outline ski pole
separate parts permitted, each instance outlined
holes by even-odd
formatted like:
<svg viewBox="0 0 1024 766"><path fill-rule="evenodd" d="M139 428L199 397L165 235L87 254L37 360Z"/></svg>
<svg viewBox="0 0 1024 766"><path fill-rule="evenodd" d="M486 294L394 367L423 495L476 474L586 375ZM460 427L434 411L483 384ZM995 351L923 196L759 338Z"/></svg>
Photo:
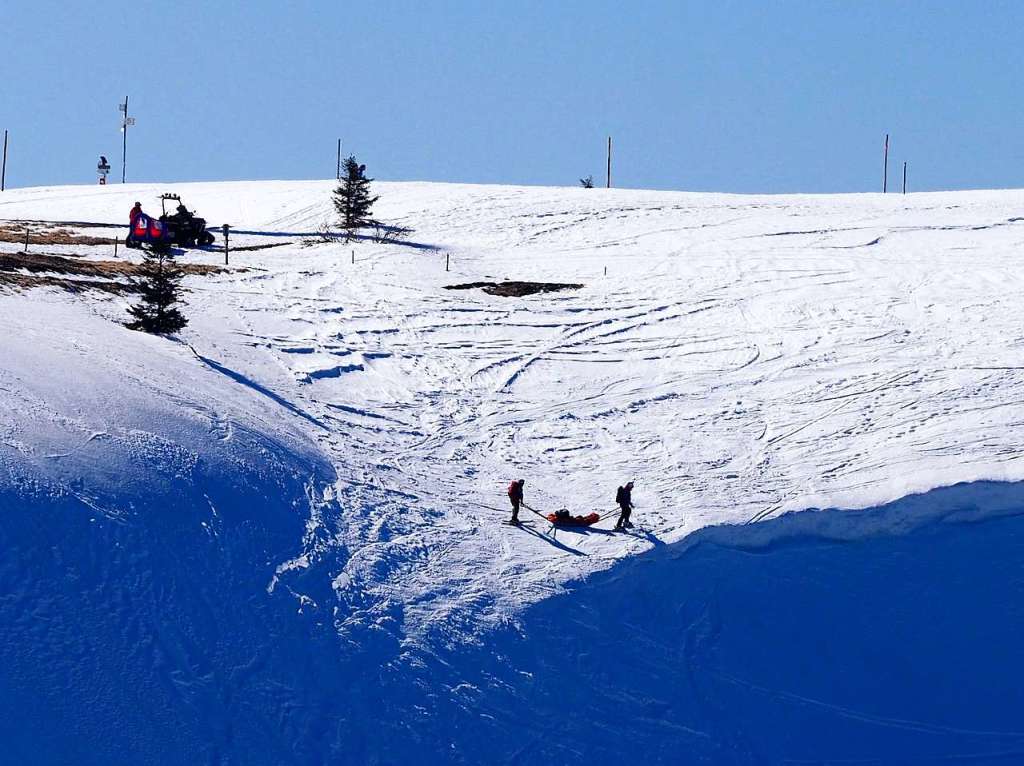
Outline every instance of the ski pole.
<svg viewBox="0 0 1024 766"><path fill-rule="evenodd" d="M501 509L494 507L477 503L472 503L475 505L482 508L494 511L501 513L507 513L509 509Z"/></svg>

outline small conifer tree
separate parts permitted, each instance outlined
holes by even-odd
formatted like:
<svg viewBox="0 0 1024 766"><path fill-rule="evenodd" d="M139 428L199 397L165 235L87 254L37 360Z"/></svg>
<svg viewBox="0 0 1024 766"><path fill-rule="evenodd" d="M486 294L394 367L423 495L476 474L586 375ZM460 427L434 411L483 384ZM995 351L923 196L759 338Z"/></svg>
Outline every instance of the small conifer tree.
<svg viewBox="0 0 1024 766"><path fill-rule="evenodd" d="M339 225L346 233L346 240L350 241L358 229L372 224L371 211L373 205L380 197L370 195L370 184L372 179L365 177L366 166L358 163L353 155L344 161L342 179L334 193L334 204L339 216Z"/></svg>
<svg viewBox="0 0 1024 766"><path fill-rule="evenodd" d="M167 334L176 332L187 325L187 320L175 304L179 302L180 282L184 274L182 270L175 265L171 254L164 252L147 253L138 273L135 285L141 294L141 301L127 309L134 320L128 323L127 328L155 334Z"/></svg>
<svg viewBox="0 0 1024 766"><path fill-rule="evenodd" d="M580 183L583 188L594 188L594 184L592 175L589 175L585 178L581 178Z"/></svg>

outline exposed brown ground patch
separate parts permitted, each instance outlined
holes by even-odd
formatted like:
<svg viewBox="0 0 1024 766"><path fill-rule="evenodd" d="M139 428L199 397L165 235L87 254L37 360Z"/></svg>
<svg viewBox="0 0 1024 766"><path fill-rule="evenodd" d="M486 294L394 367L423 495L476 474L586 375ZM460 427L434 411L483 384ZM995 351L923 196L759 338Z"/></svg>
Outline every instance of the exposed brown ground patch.
<svg viewBox="0 0 1024 766"><path fill-rule="evenodd" d="M107 237L99 237L77 234L69 229L54 225L35 223L28 226L28 239L29 245L81 245L85 246L98 245L113 245L115 238ZM26 241L26 226L18 224L6 223L0 225L0 242L18 243L23 245Z"/></svg>
<svg viewBox="0 0 1024 766"><path fill-rule="evenodd" d="M34 253L0 253L0 285L22 288L41 286L51 286L77 293L86 290L96 290L116 294L136 292L130 278L138 275L141 264L124 261L93 261L80 258ZM178 267L188 275L207 275L222 272L222 268L212 265L178 263Z"/></svg>
<svg viewBox="0 0 1024 766"><path fill-rule="evenodd" d="M21 252L23 253L0 253L0 271L26 270L33 273L44 272L55 272L68 275L106 277L111 278L137 275L142 264L125 261L103 261L85 260L81 258ZM177 267L187 274L205 275L222 271L220 267L205 264L177 263Z"/></svg>
<svg viewBox="0 0 1024 766"><path fill-rule="evenodd" d="M517 281L506 281L501 283L489 282L476 282L445 286L445 289L458 290L474 289L478 288L489 294L504 297L520 297L535 294L582 288L583 284L567 283L552 283Z"/></svg>
<svg viewBox="0 0 1024 766"><path fill-rule="evenodd" d="M71 293L80 293L91 290L120 295L137 292L132 283L109 280L64 279L54 276L27 275L18 273L0 272L0 289L9 288L17 291L37 287L56 287Z"/></svg>

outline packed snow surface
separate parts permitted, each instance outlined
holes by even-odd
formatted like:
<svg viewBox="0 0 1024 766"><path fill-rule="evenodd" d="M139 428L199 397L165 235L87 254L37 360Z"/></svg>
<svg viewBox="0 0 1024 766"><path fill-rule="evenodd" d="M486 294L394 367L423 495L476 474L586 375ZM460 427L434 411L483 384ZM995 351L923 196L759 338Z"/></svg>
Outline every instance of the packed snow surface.
<svg viewBox="0 0 1024 766"><path fill-rule="evenodd" d="M236 425L274 440L301 438L318 467L309 477L314 502L336 510L309 510L305 541L276 563L286 584L289 572L331 559L320 573L349 624L385 608L410 636L435 627L460 634L483 620L511 617L517 608L614 561L714 523L741 523L807 507L865 507L940 485L981 478L1024 478L1016 431L1024 418L1019 252L1024 236L1024 193L1015 191L901 195L761 196L379 182L378 218L414 230L401 244L318 243L317 231L332 219L330 181L24 188L0 197L0 219L122 223L135 198L153 213L161 191L175 191L212 226L233 225L232 246L280 245L233 253L231 272L190 279L184 343L140 337L118 325L126 300L34 290L0 297L4 329L0 458L9 473L51 478L50 490L110 500L101 513L123 516L112 481L149 481L147 464L162 472L186 442L191 455L221 454ZM611 511L616 486L632 478L641 537L547 531L539 517L524 531L504 527L507 482L526 477L526 502L538 510ZM515 299L443 288L454 283L505 279L583 283L579 289ZM31 249L112 258L112 247L39 246ZM203 428L177 429L160 411L188 412ZM184 261L219 264L216 251L189 251ZM107 459L130 442L136 468Z"/></svg>

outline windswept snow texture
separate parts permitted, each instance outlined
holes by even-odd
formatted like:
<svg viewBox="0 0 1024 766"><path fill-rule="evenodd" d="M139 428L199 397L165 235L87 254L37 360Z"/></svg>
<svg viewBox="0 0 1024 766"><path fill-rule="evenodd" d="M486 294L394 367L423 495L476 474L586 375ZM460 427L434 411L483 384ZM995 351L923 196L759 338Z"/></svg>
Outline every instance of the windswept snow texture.
<svg viewBox="0 0 1024 766"><path fill-rule="evenodd" d="M992 699L1022 709L1007 679L1021 674L1020 656L983 638L1023 632L1018 612L997 607L1020 596L1019 524L1013 519L917 528L970 507L992 516L1023 508L1016 485L979 484L867 514L830 511L804 542L776 545L794 527L784 512L812 507L867 508L960 481L1024 479L1018 436L1024 413L1019 257L1024 239L1024 192L762 197L655 192L379 183L378 217L415 231L402 243L322 243L316 233L331 216L329 181L17 189L0 196L0 220L69 222L70 231L115 237L135 198L154 213L158 192L175 191L213 225L232 223L232 271L186 278L189 325L177 339L148 338L120 327L128 297L41 289L0 292L0 690L0 742L18 763L134 763L645 762L884 762L893 752L923 760L1017 758L1024 741ZM611 512L616 485L635 478L635 534L609 535L609 519L592 529L553 533L534 515L523 529L505 527L507 482L522 475L533 508ZM969 663L940 683L954 654L932 644L910 659L896 643L939 619L928 598L940 602ZM509 280L581 284L579 289L519 298L444 289L445 285ZM107 245L36 245L31 251L109 260ZM905 568L915 568L921 600L907 587L866 604ZM701 528L754 521L723 549ZM832 519L850 519L843 545L813 541L836 527ZM863 609L844 626L826 594ZM977 570L989 597L980 598L958 569ZM223 253L192 250L185 261L218 265ZM909 536L856 542L863 535L911 530Z"/></svg>

